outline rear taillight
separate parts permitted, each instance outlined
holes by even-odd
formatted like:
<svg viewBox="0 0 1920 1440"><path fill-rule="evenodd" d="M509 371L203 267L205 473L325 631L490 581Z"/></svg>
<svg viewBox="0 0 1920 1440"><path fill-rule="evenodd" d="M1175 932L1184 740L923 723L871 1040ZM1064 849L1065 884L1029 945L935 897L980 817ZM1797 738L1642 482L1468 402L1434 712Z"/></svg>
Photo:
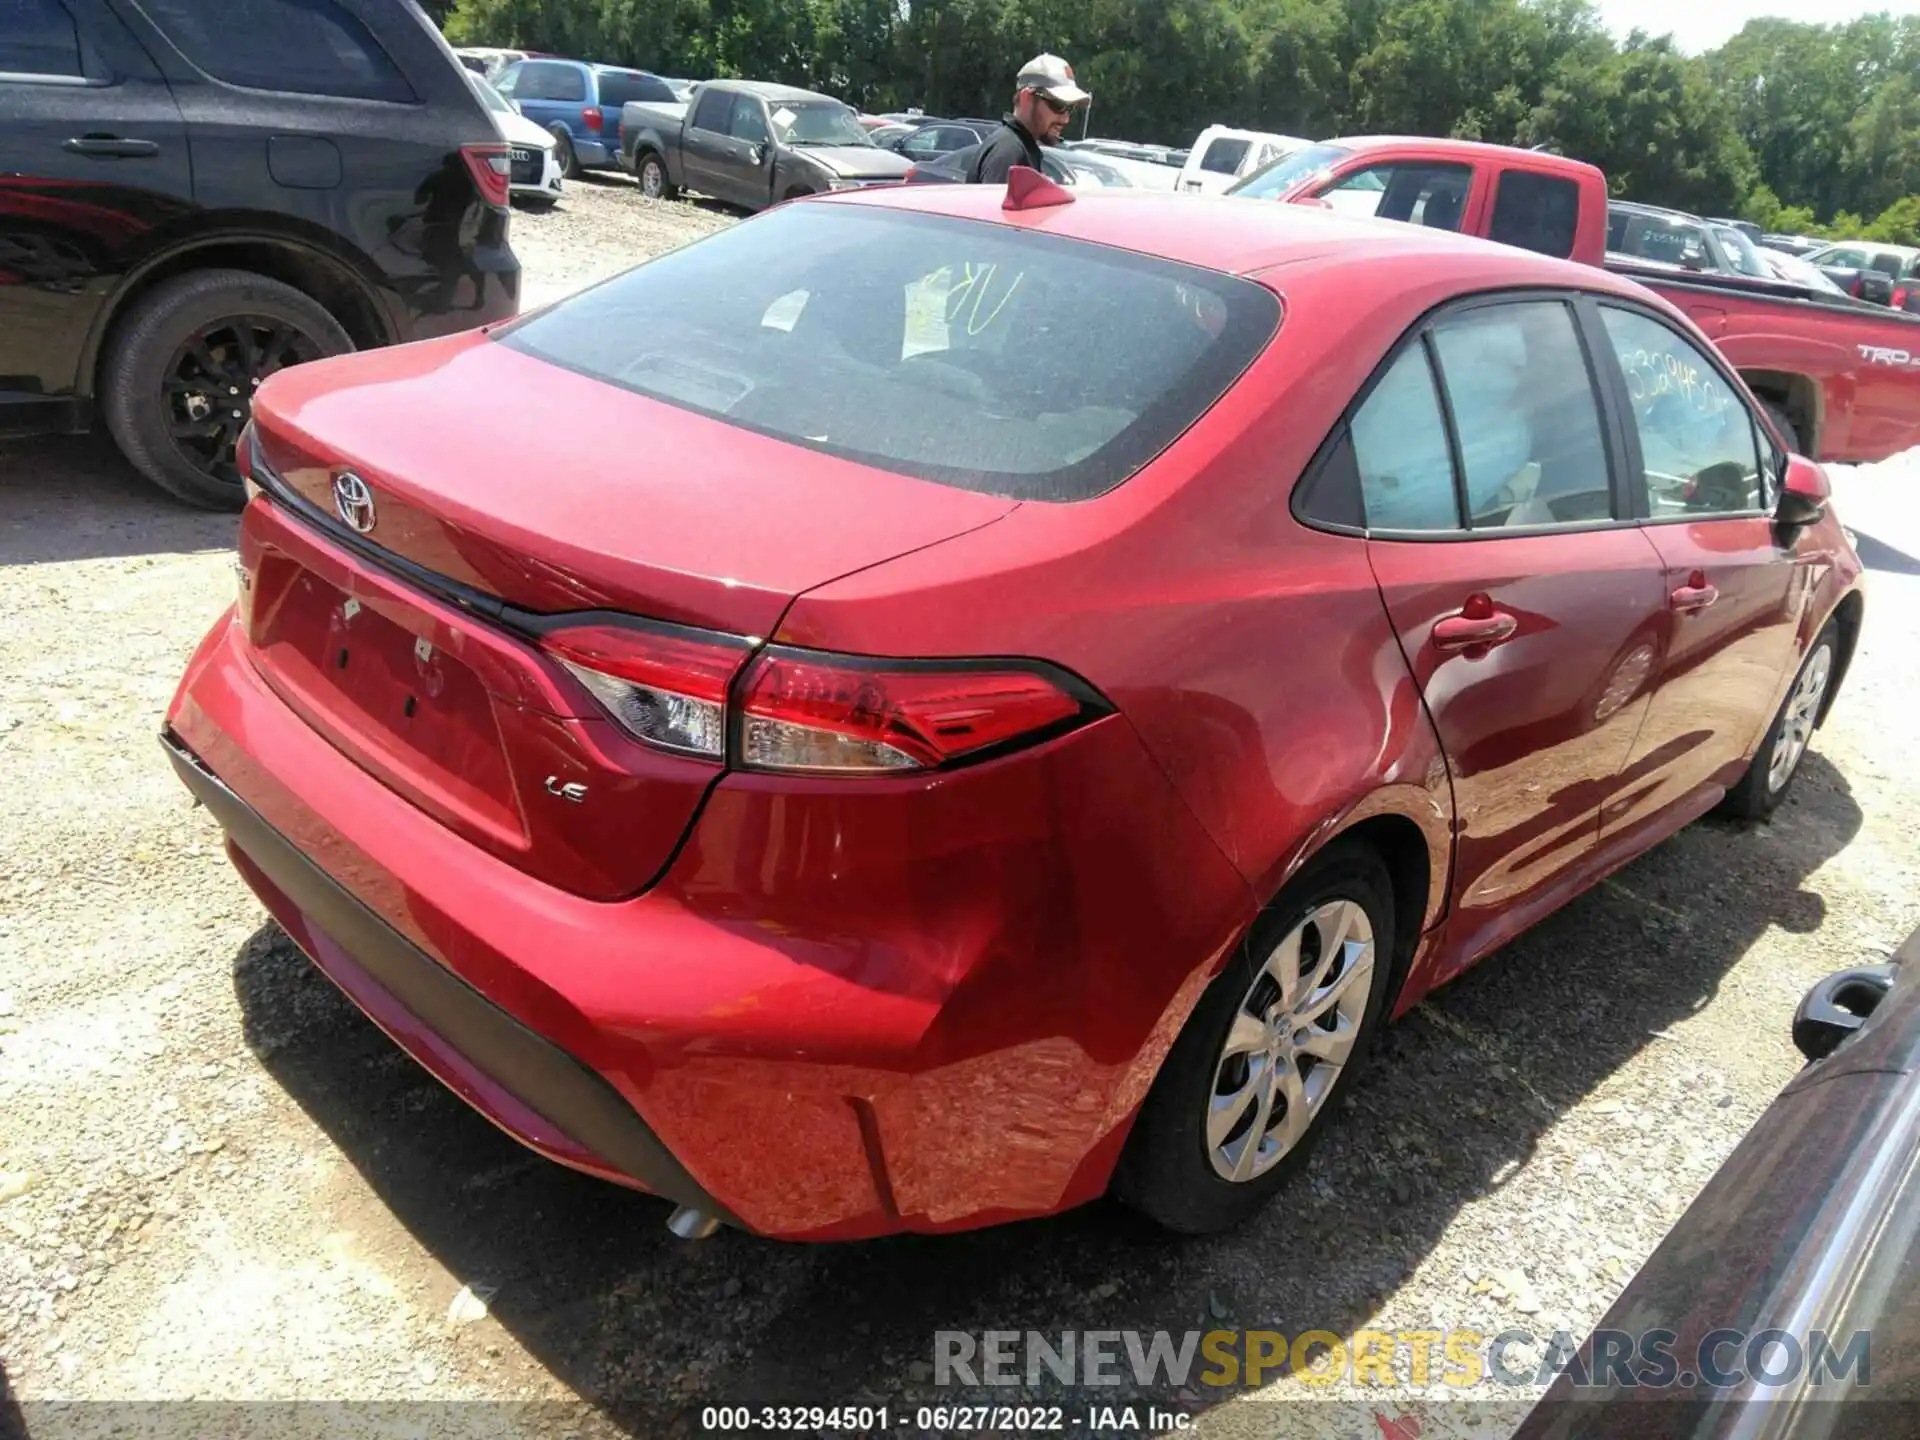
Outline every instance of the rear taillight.
<svg viewBox="0 0 1920 1440"><path fill-rule="evenodd" d="M1909 293L1905 287L1899 287L1892 292L1890 303L1894 308L1905 308Z"/></svg>
<svg viewBox="0 0 1920 1440"><path fill-rule="evenodd" d="M510 164L507 145L498 143L476 143L462 146L460 152L484 201L495 208L508 208L510 193Z"/></svg>
<svg viewBox="0 0 1920 1440"><path fill-rule="evenodd" d="M903 183L911 183L917 180L918 172L917 165L911 165L903 177Z"/></svg>
<svg viewBox="0 0 1920 1440"><path fill-rule="evenodd" d="M1080 685L1040 668L987 663L917 665L839 657L775 648L760 654L740 684L737 760L746 769L792 773L879 774L931 769L1044 739L1097 712Z"/></svg>
<svg viewBox="0 0 1920 1440"><path fill-rule="evenodd" d="M622 727L636 738L662 749L721 761L726 757L726 698L731 682L748 655L747 642L666 627L615 622L565 624L540 636L541 648L564 664Z"/></svg>
<svg viewBox="0 0 1920 1440"><path fill-rule="evenodd" d="M595 618L561 622L539 636L540 648L563 664L627 733L654 747L764 772L833 775L904 774L979 760L1049 738L1108 711L1104 701L1074 678L1036 661L901 662L770 647L746 665L752 641L647 622Z"/></svg>
<svg viewBox="0 0 1920 1440"><path fill-rule="evenodd" d="M589 106L584 109L582 113L583 122L588 129L597 132L601 131L604 123L604 113L598 106Z"/></svg>

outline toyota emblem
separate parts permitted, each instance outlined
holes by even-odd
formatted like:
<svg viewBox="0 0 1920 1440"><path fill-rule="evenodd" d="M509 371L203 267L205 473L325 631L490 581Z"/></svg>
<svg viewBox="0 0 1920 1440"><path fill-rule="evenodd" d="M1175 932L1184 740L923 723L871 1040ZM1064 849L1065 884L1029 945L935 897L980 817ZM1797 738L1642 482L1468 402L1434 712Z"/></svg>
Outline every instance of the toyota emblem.
<svg viewBox="0 0 1920 1440"><path fill-rule="evenodd" d="M332 488L335 507L342 521L357 533L368 534L374 529L376 521L375 505L371 489L361 477L350 472L343 472L334 479Z"/></svg>

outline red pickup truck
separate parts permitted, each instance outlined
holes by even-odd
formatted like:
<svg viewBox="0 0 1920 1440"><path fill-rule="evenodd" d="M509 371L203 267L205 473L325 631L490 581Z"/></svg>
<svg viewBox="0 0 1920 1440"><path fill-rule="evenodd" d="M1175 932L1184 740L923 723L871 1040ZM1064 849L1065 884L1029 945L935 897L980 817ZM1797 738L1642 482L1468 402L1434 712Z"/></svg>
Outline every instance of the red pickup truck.
<svg viewBox="0 0 1920 1440"><path fill-rule="evenodd" d="M1472 142L1402 136L1336 139L1299 150L1243 181L1230 194L1308 204L1454 230L1608 268L1637 279L1687 313L1729 358L1803 453L1827 462L1877 461L1920 444L1920 317L1787 283L1700 273L1607 254L1607 181L1596 166L1551 154Z"/></svg>

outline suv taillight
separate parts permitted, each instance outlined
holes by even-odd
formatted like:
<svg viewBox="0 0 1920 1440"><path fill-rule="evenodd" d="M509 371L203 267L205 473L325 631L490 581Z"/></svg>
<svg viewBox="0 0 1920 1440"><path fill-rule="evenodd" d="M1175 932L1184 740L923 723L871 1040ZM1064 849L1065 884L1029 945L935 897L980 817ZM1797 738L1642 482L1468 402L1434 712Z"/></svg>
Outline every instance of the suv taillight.
<svg viewBox="0 0 1920 1440"><path fill-rule="evenodd" d="M460 152L485 203L501 209L508 209L510 194L510 164L508 147L501 143L475 143L462 146Z"/></svg>
<svg viewBox="0 0 1920 1440"><path fill-rule="evenodd" d="M602 130L604 123L604 114L600 107L590 106L584 109L582 113L583 122L588 129L597 132Z"/></svg>
<svg viewBox="0 0 1920 1440"><path fill-rule="evenodd" d="M557 625L540 636L540 647L566 667L626 732L650 746L763 772L852 776L913 773L973 761L1047 739L1107 712L1107 705L1081 682L1040 662L990 661L902 662L769 646L745 668L751 643L734 637L649 623L595 619Z"/></svg>

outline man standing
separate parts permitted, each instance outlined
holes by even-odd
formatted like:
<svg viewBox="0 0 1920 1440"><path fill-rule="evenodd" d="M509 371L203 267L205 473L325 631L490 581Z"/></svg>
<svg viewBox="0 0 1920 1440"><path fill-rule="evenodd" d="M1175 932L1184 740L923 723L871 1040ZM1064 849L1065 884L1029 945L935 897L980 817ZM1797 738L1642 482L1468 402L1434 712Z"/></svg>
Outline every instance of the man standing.
<svg viewBox="0 0 1920 1440"><path fill-rule="evenodd" d="M1037 171L1042 169L1041 145L1056 144L1064 136L1074 107L1090 99L1090 94L1077 86L1071 66L1059 56L1044 53L1028 63L1019 73L1013 111L1004 117L1001 129L982 145L969 177L975 183L1004 184L1012 167L1023 164Z"/></svg>

